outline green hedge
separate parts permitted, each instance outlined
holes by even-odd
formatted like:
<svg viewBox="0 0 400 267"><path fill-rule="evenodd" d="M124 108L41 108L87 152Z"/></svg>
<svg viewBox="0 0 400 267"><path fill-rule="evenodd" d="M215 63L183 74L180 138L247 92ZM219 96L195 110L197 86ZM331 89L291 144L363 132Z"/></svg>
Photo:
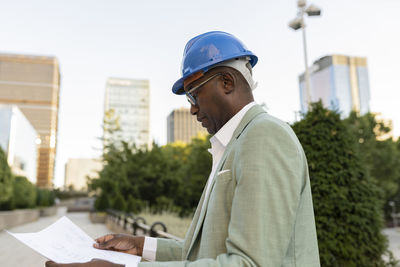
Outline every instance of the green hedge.
<svg viewBox="0 0 400 267"><path fill-rule="evenodd" d="M37 194L36 188L26 177L18 176L14 178L13 187L14 191L13 198L13 207L18 209L29 208L33 208L36 206L36 202Z"/></svg>
<svg viewBox="0 0 400 267"><path fill-rule="evenodd" d="M47 189L39 189L29 181L26 177L20 176L16 176L12 175L10 168L8 165L5 153L0 146L0 210L12 210L16 208L18 209L31 208L38 206L44 207L48 206L52 206L54 204L55 196L53 190Z"/></svg>
<svg viewBox="0 0 400 267"><path fill-rule="evenodd" d="M341 119L338 113L325 109L320 102L312 105L312 111L306 114L304 119L294 124L293 128L302 144L308 160L318 238L321 266L348 267L391 266L392 262L387 264L382 260L382 255L387 253L387 241L381 232L383 227L382 192L366 173L366 168L362 163L357 152L352 134Z"/></svg>
<svg viewBox="0 0 400 267"><path fill-rule="evenodd" d="M37 194L36 205L40 207L46 207L54 205L55 199L55 194L53 190L38 188L36 188L37 192Z"/></svg>

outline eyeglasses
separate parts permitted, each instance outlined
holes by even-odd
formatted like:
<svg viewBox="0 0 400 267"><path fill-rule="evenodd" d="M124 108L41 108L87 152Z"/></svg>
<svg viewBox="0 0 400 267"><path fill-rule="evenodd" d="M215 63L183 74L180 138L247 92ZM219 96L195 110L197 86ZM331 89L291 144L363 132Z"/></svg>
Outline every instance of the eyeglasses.
<svg viewBox="0 0 400 267"><path fill-rule="evenodd" d="M197 99L197 97L196 93L195 95L191 94L198 89L206 83L211 80L215 77L219 75L222 75L222 73L217 73L211 76L207 79L196 86L192 88L188 91L186 92L186 96L189 103L194 106L197 104L196 97Z"/></svg>

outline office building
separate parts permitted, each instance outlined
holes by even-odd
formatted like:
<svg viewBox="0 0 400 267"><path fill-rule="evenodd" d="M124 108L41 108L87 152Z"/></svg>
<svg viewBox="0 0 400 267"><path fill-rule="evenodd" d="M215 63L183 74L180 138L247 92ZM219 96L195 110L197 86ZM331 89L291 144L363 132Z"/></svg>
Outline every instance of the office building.
<svg viewBox="0 0 400 267"><path fill-rule="evenodd" d="M147 80L121 79L119 78L109 78L107 81L105 93L105 117L111 114L118 120L119 131L115 132L112 136L108 136L107 132L103 133L106 141L111 137L114 140L119 140L134 144L139 147L149 147L151 142L150 137L150 113L149 100L150 96L149 81Z"/></svg>
<svg viewBox="0 0 400 267"><path fill-rule="evenodd" d="M60 76L59 65L58 60L54 57L6 54L0 54L0 103L17 105L18 107L35 129L39 136L40 143L38 156L37 173L37 185L41 187L51 187L54 173L54 166L56 153L57 137L58 112L59 108Z"/></svg>
<svg viewBox="0 0 400 267"><path fill-rule="evenodd" d="M367 65L367 59L362 57L354 57L339 55L330 55L321 58L315 62L310 68L310 96L311 102L316 102L321 99L324 106L332 110L336 110L340 111L342 117L347 117L352 110L357 112L362 115L369 111L370 92ZM299 77L301 112L306 113L308 108L307 99L307 92L305 80L305 75L301 74Z"/></svg>
<svg viewBox="0 0 400 267"><path fill-rule="evenodd" d="M93 178L98 178L98 174L102 169L103 167L101 159L81 158L75 158L73 159L68 159L68 160L65 166L65 176L64 185L65 189L69 189L69 188L80 191L87 191L88 187L87 186L88 177Z"/></svg>
<svg viewBox="0 0 400 267"><path fill-rule="evenodd" d="M169 143L179 141L186 143L190 143L193 137L197 136L200 133L207 134L206 129L202 127L201 123L196 120L196 117L190 114L190 110L187 108L174 109L167 118L167 142Z"/></svg>
<svg viewBox="0 0 400 267"><path fill-rule="evenodd" d="M38 147L37 142L38 136L35 130L29 121L25 117L16 105L0 105L0 146L6 154L8 163L14 175L23 176L27 177L30 182L36 185L37 157Z"/></svg>

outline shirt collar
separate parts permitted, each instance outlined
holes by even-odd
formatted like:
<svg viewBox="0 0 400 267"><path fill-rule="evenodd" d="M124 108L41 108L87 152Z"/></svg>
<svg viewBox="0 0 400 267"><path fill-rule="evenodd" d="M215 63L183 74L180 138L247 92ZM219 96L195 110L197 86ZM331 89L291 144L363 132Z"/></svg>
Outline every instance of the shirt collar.
<svg viewBox="0 0 400 267"><path fill-rule="evenodd" d="M256 105L255 101L251 102L245 106L228 121L210 140L212 144L213 143L217 140L225 147L226 147L232 137L233 133L248 110L255 105Z"/></svg>

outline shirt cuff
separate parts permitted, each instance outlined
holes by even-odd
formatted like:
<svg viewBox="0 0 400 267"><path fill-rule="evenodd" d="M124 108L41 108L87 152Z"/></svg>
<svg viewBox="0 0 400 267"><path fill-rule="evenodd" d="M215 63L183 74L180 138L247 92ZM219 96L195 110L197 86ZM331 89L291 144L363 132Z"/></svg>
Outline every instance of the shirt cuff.
<svg viewBox="0 0 400 267"><path fill-rule="evenodd" d="M142 254L142 258L149 261L155 261L156 257L157 243L157 238L149 237L145 237L144 245Z"/></svg>

